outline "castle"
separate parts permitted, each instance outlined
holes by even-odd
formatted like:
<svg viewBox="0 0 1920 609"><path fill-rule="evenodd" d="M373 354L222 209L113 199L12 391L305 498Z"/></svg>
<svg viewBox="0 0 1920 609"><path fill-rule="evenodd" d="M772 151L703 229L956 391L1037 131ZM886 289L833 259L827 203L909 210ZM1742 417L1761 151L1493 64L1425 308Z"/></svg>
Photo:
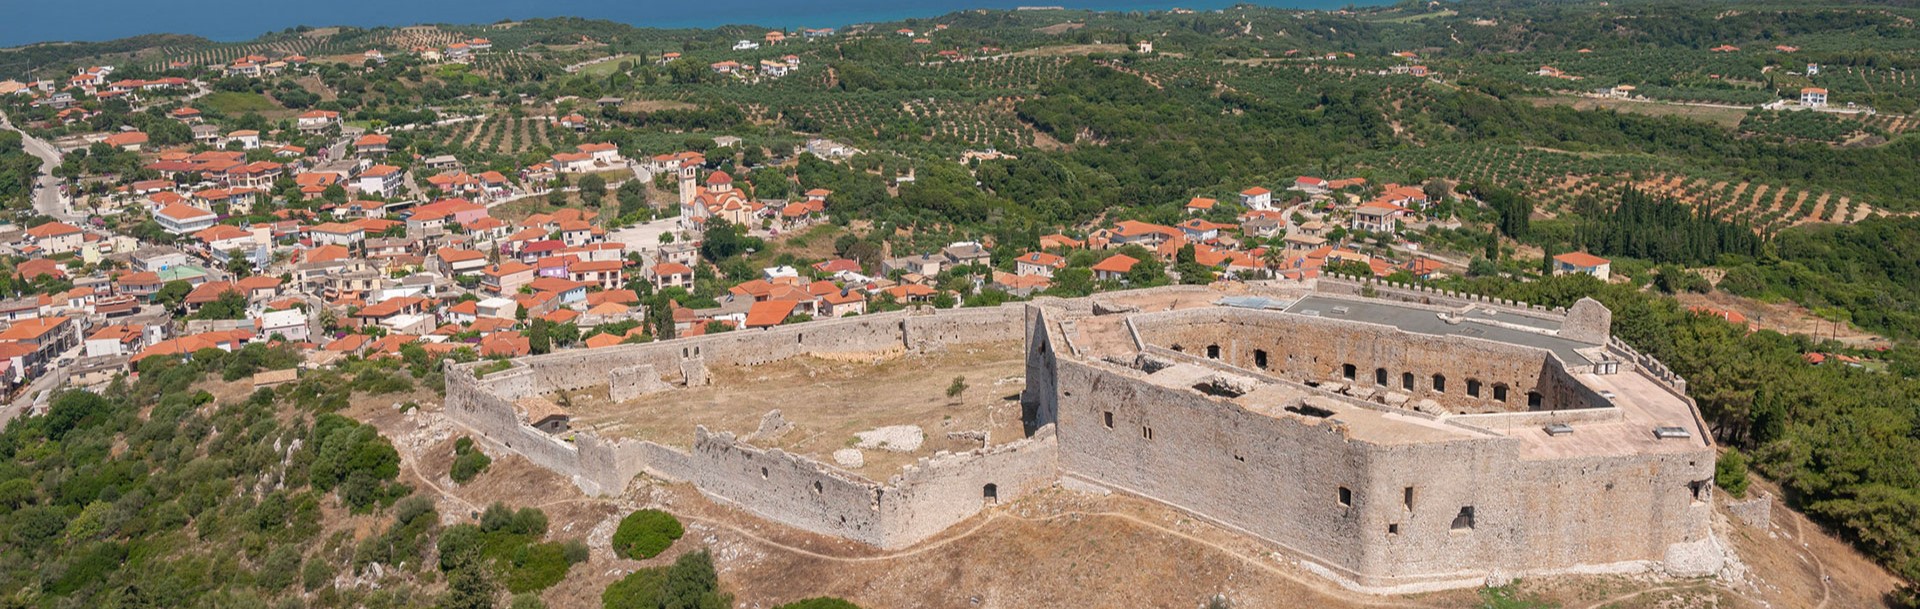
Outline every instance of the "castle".
<svg viewBox="0 0 1920 609"><path fill-rule="evenodd" d="M1358 279L1324 278L1314 282L1255 284L1228 292L1196 287L1159 288L973 309L907 311L522 358L506 370L476 377L480 363L449 365L446 411L484 439L565 475L590 493L619 494L637 474L693 483L703 493L790 526L892 549L913 545L999 503L1054 486L1130 494L1169 506L1282 549L1308 568L1357 590L1395 592L1466 586L1518 575L1651 569L1690 576L1715 572L1721 555L1710 531L1714 447L1682 379L1609 335L1611 313L1590 299L1562 311ZM1025 373L1019 398L1022 438L921 458L880 482L816 456L754 445L756 440L695 427L689 447L537 428L522 404L553 393L605 388L618 409L642 394L668 395L706 385L720 366L760 366L799 357L904 357L970 349L993 343L1017 344Z"/></svg>

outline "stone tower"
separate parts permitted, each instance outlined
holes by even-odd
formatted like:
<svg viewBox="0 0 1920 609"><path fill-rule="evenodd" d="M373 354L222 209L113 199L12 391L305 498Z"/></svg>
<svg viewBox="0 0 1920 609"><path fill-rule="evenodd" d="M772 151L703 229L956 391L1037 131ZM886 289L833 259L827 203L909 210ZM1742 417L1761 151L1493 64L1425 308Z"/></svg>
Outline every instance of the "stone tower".
<svg viewBox="0 0 1920 609"><path fill-rule="evenodd" d="M683 209L687 208L692 204L697 193L696 183L697 165L690 163L683 163L678 170L678 192L680 205Z"/></svg>

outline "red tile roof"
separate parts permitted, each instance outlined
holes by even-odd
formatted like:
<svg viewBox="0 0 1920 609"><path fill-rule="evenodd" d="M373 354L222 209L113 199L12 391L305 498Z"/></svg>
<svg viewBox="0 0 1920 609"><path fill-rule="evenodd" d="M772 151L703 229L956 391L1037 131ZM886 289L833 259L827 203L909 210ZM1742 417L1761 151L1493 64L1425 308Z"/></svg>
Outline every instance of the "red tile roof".
<svg viewBox="0 0 1920 609"><path fill-rule="evenodd" d="M768 327L779 325L791 316L799 302L788 300L768 300L754 303L747 313L745 326L749 328Z"/></svg>

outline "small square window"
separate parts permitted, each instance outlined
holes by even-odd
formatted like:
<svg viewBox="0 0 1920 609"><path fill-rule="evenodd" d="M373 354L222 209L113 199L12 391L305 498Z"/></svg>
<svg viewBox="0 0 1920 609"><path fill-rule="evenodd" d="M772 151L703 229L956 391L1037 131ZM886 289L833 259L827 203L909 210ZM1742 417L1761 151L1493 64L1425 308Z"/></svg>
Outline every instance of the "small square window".
<svg viewBox="0 0 1920 609"><path fill-rule="evenodd" d="M1351 507L1352 503L1352 491L1348 488L1343 486L1338 488L1338 502L1343 507Z"/></svg>
<svg viewBox="0 0 1920 609"><path fill-rule="evenodd" d="M1392 536L1400 534L1400 525L1397 523L1392 523L1388 525L1388 535Z"/></svg>

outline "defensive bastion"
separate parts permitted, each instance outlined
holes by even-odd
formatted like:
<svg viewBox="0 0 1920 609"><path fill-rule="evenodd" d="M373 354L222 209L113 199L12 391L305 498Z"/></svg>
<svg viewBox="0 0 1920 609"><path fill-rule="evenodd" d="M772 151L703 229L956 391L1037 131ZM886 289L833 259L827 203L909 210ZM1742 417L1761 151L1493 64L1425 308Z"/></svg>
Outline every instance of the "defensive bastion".
<svg viewBox="0 0 1920 609"><path fill-rule="evenodd" d="M1192 287L1159 288L975 309L898 312L516 359L510 369L476 377L480 362L449 367L446 411L482 438L570 478L590 494L620 493L637 474L691 483L708 495L790 526L888 548L908 547L1000 502L1068 481L1075 488L1099 487L1157 501L1283 549L1317 572L1355 589L1389 592L1465 586L1518 575L1662 569L1674 574L1707 575L1720 567L1709 524L1714 448L1682 379L1608 335L1610 312L1591 300L1560 311L1404 286L1331 278L1315 282L1256 284L1225 291ZM524 405L559 394L604 391L611 408L656 408L735 369L784 365L805 358L878 361L984 348L995 343L1020 345L1019 437L925 455L879 482L822 457L763 446L759 439L687 425L685 445L534 426ZM840 407L856 413L864 406L854 391Z"/></svg>

